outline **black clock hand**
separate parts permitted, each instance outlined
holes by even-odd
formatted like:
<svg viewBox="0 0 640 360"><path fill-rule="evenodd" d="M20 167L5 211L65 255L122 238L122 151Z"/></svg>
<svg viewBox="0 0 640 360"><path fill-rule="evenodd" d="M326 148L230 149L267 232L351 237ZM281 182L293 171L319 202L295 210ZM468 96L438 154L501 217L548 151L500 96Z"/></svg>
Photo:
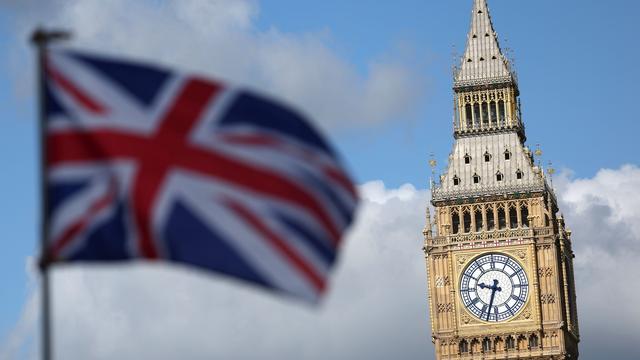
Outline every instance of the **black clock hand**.
<svg viewBox="0 0 640 360"><path fill-rule="evenodd" d="M496 291L501 291L501 287L499 287L497 286L499 282L498 281L497 279L494 279L494 285L490 287L492 291L492 292L488 309L486 321L489 321L490 314L492 307Z"/></svg>
<svg viewBox="0 0 640 360"><path fill-rule="evenodd" d="M499 282L497 279L494 279L494 285L490 288L495 289L498 291L501 291L502 290L501 287L499 287L497 286Z"/></svg>
<svg viewBox="0 0 640 360"><path fill-rule="evenodd" d="M495 293L497 289L496 288L492 288L492 292L488 309L487 314L486 322L487 321L489 321L490 314L492 307L492 306L494 299Z"/></svg>

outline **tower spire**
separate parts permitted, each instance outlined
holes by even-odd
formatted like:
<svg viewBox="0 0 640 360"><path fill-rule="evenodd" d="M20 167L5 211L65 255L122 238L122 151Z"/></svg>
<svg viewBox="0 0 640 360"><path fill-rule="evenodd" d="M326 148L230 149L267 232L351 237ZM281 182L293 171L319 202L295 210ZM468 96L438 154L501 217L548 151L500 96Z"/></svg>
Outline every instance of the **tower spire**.
<svg viewBox="0 0 640 360"><path fill-rule="evenodd" d="M498 38L493 26L488 6L486 0L474 0L469 31L467 38L466 48L459 68L455 76L454 88L459 88L469 86L485 85L509 83L515 86L515 78L509 62L502 52L499 43Z"/></svg>

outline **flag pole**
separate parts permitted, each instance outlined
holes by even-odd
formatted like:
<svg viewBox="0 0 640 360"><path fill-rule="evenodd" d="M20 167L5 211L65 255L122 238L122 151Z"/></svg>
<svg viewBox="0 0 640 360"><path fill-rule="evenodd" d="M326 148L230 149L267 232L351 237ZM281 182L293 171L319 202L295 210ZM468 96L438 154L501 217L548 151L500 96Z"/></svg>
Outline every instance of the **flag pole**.
<svg viewBox="0 0 640 360"><path fill-rule="evenodd" d="M48 220L47 212L48 204L48 198L46 176L46 117L47 101L45 85L45 66L47 45L55 41L64 40L70 38L70 33L62 31L47 31L39 27L32 33L31 42L36 46L37 54L38 93L39 103L38 115L39 131L40 157L40 165L41 227L40 240L41 256L40 260L41 280L41 306L42 316L41 351L43 360L52 360L50 293L50 284L49 263L47 258Z"/></svg>

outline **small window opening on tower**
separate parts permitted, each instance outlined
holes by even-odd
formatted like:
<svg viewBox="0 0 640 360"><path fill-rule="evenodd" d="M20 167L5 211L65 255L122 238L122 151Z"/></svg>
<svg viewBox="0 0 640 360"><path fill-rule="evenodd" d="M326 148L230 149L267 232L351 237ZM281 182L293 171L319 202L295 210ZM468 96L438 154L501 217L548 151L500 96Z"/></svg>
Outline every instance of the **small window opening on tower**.
<svg viewBox="0 0 640 360"><path fill-rule="evenodd" d="M529 226L529 213L528 206L525 204L524 203L521 207L521 218L523 226L523 227L528 228Z"/></svg>
<svg viewBox="0 0 640 360"><path fill-rule="evenodd" d="M491 154L486 151L484 155L484 160L485 162L489 162L491 159Z"/></svg>
<svg viewBox="0 0 640 360"><path fill-rule="evenodd" d="M515 340L512 336L508 336L510 337L507 337L505 344L506 345L506 349L511 350L511 349L515 349Z"/></svg>
<svg viewBox="0 0 640 360"><path fill-rule="evenodd" d="M482 211L479 209L478 208L475 212L474 216L475 218L475 232L479 232L482 231L483 227L483 222Z"/></svg>
<svg viewBox="0 0 640 360"><path fill-rule="evenodd" d="M473 181L475 185L476 184L480 183L481 177L478 175L474 173L473 177Z"/></svg>
<svg viewBox="0 0 640 360"><path fill-rule="evenodd" d="M511 156L511 154L509 150L505 150L504 155L505 160L510 160Z"/></svg>
<svg viewBox="0 0 640 360"><path fill-rule="evenodd" d="M496 181L501 182L503 179L503 175L499 170L496 174Z"/></svg>
<svg viewBox="0 0 640 360"><path fill-rule="evenodd" d="M538 348L538 337L535 335L531 335L531 337L529 339L529 347L532 348Z"/></svg>
<svg viewBox="0 0 640 360"><path fill-rule="evenodd" d="M466 104L465 106L465 110L466 122L467 128L471 128L472 127L473 119L472 107L471 104Z"/></svg>
<svg viewBox="0 0 640 360"><path fill-rule="evenodd" d="M482 14L483 13L482 10L478 10L478 14Z"/></svg>
<svg viewBox="0 0 640 360"><path fill-rule="evenodd" d="M454 186L458 186L460 183L460 179L456 176L453 177L453 182Z"/></svg>
<svg viewBox="0 0 640 360"><path fill-rule="evenodd" d="M483 56L482 58L481 56L480 61L484 61L485 60Z"/></svg>
<svg viewBox="0 0 640 360"><path fill-rule="evenodd" d="M482 343L482 347L484 352L488 352L491 351L491 340L487 338L485 338Z"/></svg>
<svg viewBox="0 0 640 360"><path fill-rule="evenodd" d="M457 234L459 231L460 220L459 215L457 211L454 211L451 216L452 216L452 232L453 234Z"/></svg>
<svg viewBox="0 0 640 360"><path fill-rule="evenodd" d="M516 172L516 177L519 181L520 180L523 178L523 173L519 168Z"/></svg>
<svg viewBox="0 0 640 360"><path fill-rule="evenodd" d="M517 212L516 208L512 207L509 210L509 224L511 229L514 229L518 227L518 223Z"/></svg>
<svg viewBox="0 0 640 360"><path fill-rule="evenodd" d="M498 226L500 230L505 229L506 227L506 216L504 208L500 208L499 210L498 208Z"/></svg>
<svg viewBox="0 0 640 360"><path fill-rule="evenodd" d="M464 163L466 164L470 164L472 159L472 158L469 154L465 154L464 159Z"/></svg>
<svg viewBox="0 0 640 360"><path fill-rule="evenodd" d="M495 101L491 101L490 104L491 122L492 126L496 126L497 124L497 110Z"/></svg>
<svg viewBox="0 0 640 360"><path fill-rule="evenodd" d="M467 353L469 352L469 348L468 343L466 340L462 340L459 345L459 349L460 353Z"/></svg>
<svg viewBox="0 0 640 360"><path fill-rule="evenodd" d="M471 230L471 216L469 212L467 211L465 211L463 215L464 231L465 233L469 233Z"/></svg>
<svg viewBox="0 0 640 360"><path fill-rule="evenodd" d="M506 111L505 108L505 104L503 100L499 100L498 104L499 116L499 121L501 125L504 125L505 123L505 115Z"/></svg>
<svg viewBox="0 0 640 360"><path fill-rule="evenodd" d="M472 38L477 38L477 35L475 34L473 34Z"/></svg>
<svg viewBox="0 0 640 360"><path fill-rule="evenodd" d="M486 211L487 226L488 230L494 230L495 228L495 222L494 217L493 208L489 207Z"/></svg>
<svg viewBox="0 0 640 360"><path fill-rule="evenodd" d="M473 59L469 58L468 57L467 62L472 62L472 60Z"/></svg>
<svg viewBox="0 0 640 360"><path fill-rule="evenodd" d="M527 346L527 339L524 335L520 335L517 340L517 347L520 349L525 349Z"/></svg>
<svg viewBox="0 0 640 360"><path fill-rule="evenodd" d="M492 55L492 59L495 60L498 58L494 55L493 57Z"/></svg>
<svg viewBox="0 0 640 360"><path fill-rule="evenodd" d="M474 106L474 125L476 128L479 127L480 120L481 116L480 109L480 105L477 103L475 103Z"/></svg>
<svg viewBox="0 0 640 360"><path fill-rule="evenodd" d="M488 127L489 123L489 113L488 104L487 102L483 102L482 105L482 120L483 126Z"/></svg>
<svg viewBox="0 0 640 360"><path fill-rule="evenodd" d="M485 37L489 37L490 36L489 33L485 33Z"/></svg>

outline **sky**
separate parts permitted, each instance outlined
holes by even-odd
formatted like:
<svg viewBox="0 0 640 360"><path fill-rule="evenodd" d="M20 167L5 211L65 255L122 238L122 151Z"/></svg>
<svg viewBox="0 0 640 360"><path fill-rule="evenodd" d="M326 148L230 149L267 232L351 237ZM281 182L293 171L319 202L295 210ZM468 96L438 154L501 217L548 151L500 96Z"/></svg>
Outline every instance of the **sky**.
<svg viewBox="0 0 640 360"><path fill-rule="evenodd" d="M36 23L73 29L74 47L156 62L251 87L286 101L308 114L333 141L360 187L363 200L357 220L348 235L327 297L318 309L293 303L220 277L203 275L180 268L136 264L122 267L69 267L54 271L55 353L65 359L213 358L240 359L253 358L342 359L433 358L426 299L426 285L421 238L430 172L427 162L432 153L442 171L452 146L452 54L463 52L472 0L439 1L399 0L387 2L325 0L312 2L291 1L213 0L69 1L0 0L0 190L0 222L5 244L0 255L0 359L31 359L38 355L38 278L32 262L37 248L38 203L33 51L25 40ZM640 170L635 148L638 125L633 96L640 77L635 30L640 3L630 0L488 1L501 44L515 59L529 146L541 145L544 165L551 161L558 172L554 181L561 208L573 233L582 359L635 359L640 312L634 302L640 290L630 285L639 274L640 234L638 230Z"/></svg>

